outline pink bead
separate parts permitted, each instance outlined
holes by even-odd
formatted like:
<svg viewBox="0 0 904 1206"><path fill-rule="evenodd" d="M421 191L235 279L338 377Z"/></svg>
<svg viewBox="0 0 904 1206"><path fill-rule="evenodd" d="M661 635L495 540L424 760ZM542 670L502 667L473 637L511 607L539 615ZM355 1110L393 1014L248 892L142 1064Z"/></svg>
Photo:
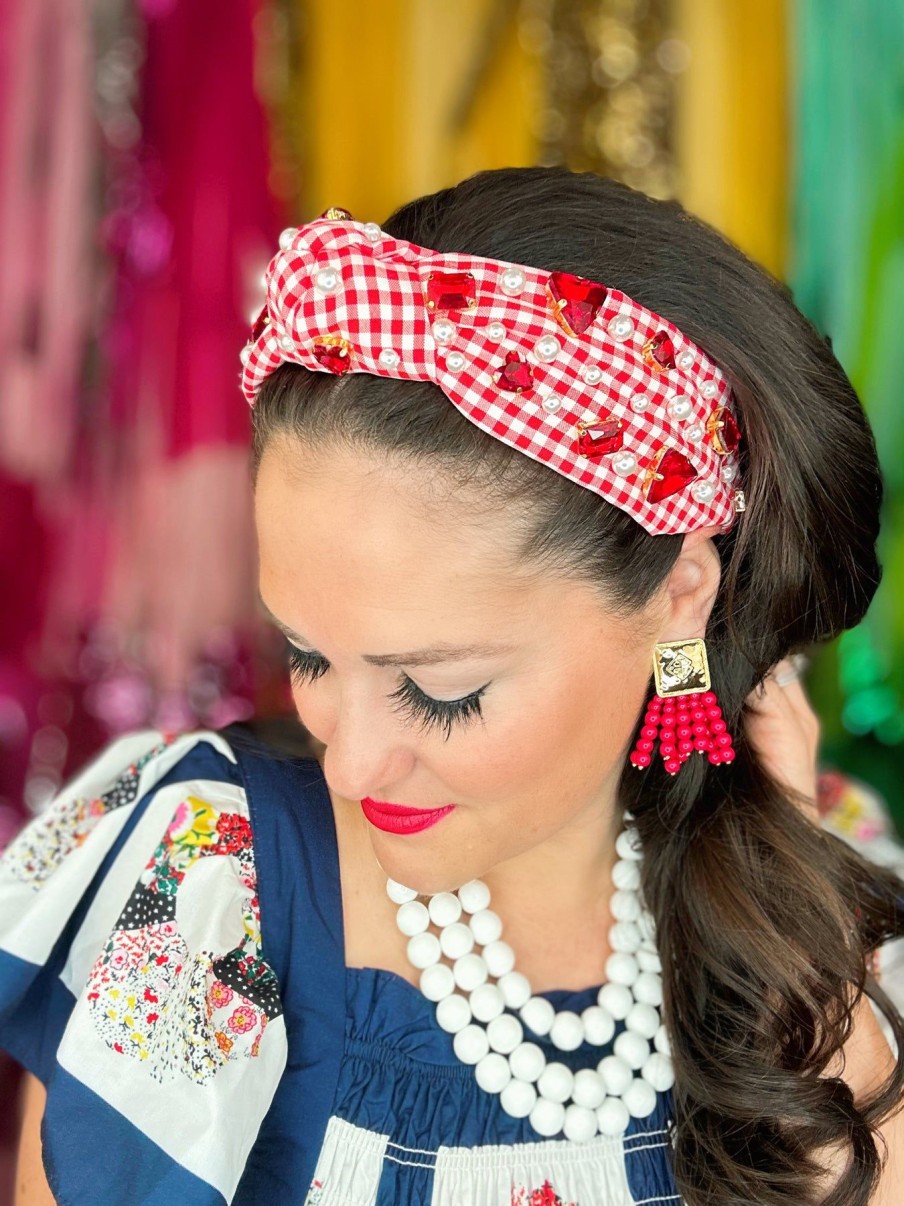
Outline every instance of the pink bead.
<svg viewBox="0 0 904 1206"><path fill-rule="evenodd" d="M680 768L681 764L679 760L675 759L671 759L665 762L665 767L669 774L675 774Z"/></svg>
<svg viewBox="0 0 904 1206"><path fill-rule="evenodd" d="M702 752L709 748L708 738L698 736L694 738L693 744L695 749Z"/></svg>
<svg viewBox="0 0 904 1206"><path fill-rule="evenodd" d="M650 755L642 752L633 751L630 756L630 760L635 767L640 768L646 767L650 765L651 761Z"/></svg>
<svg viewBox="0 0 904 1206"><path fill-rule="evenodd" d="M674 727L666 727L664 726L659 735L660 741L673 743L676 739L676 733Z"/></svg>
<svg viewBox="0 0 904 1206"><path fill-rule="evenodd" d="M686 739L692 737L692 729L688 724L683 724L678 727L676 731L679 739Z"/></svg>
<svg viewBox="0 0 904 1206"><path fill-rule="evenodd" d="M694 722L698 722L702 720L706 717L706 710L701 707L694 707L691 712L691 718Z"/></svg>
<svg viewBox="0 0 904 1206"><path fill-rule="evenodd" d="M721 718L722 714L721 708L717 705L707 708L706 713L708 719L713 720Z"/></svg>
<svg viewBox="0 0 904 1206"><path fill-rule="evenodd" d="M678 724L686 724L690 722L690 714L686 708L678 710L677 715L677 720Z"/></svg>
<svg viewBox="0 0 904 1206"><path fill-rule="evenodd" d="M677 754L677 747L672 743L660 743L660 747L659 752L663 759L667 760L673 757Z"/></svg>
<svg viewBox="0 0 904 1206"><path fill-rule="evenodd" d="M736 753L734 749L730 747L726 747L721 750L721 761L724 763L730 762L735 759Z"/></svg>
<svg viewBox="0 0 904 1206"><path fill-rule="evenodd" d="M654 742L650 740L639 740L637 743L635 748L642 752L650 753L654 747Z"/></svg>
<svg viewBox="0 0 904 1206"><path fill-rule="evenodd" d="M726 731L727 725L725 721L721 719L713 719L709 725L710 731L714 733L718 733Z"/></svg>
<svg viewBox="0 0 904 1206"><path fill-rule="evenodd" d="M651 725L646 725L641 730L641 735L644 739L651 740L655 740L658 734L658 727Z"/></svg>
<svg viewBox="0 0 904 1206"><path fill-rule="evenodd" d="M694 747L693 741L688 739L679 740L678 745L679 753L685 754L693 751Z"/></svg>
<svg viewBox="0 0 904 1206"><path fill-rule="evenodd" d="M717 747L731 747L733 743L732 740L731 735L726 732L715 735L714 741Z"/></svg>
<svg viewBox="0 0 904 1206"><path fill-rule="evenodd" d="M705 706L709 706L717 704L717 698L714 692L708 691L702 694L700 698L701 704Z"/></svg>
<svg viewBox="0 0 904 1206"><path fill-rule="evenodd" d="M721 761L721 752L717 750L708 753L708 760L711 764L718 765Z"/></svg>
<svg viewBox="0 0 904 1206"><path fill-rule="evenodd" d="M710 730L705 723L698 723L693 726L693 734L697 736L707 736Z"/></svg>

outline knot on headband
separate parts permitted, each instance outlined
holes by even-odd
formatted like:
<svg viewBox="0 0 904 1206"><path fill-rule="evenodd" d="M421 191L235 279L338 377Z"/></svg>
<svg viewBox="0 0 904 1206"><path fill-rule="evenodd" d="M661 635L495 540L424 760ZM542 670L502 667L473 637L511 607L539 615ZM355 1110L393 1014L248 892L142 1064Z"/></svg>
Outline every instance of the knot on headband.
<svg viewBox="0 0 904 1206"><path fill-rule="evenodd" d="M727 532L745 503L735 455L741 436L731 408L731 389L718 367L675 326L616 289L576 276L459 253L439 253L387 235L375 223L357 223L344 211L330 210L323 217L281 235L280 248L266 269L266 304L242 353L242 390L251 406L265 378L286 360L323 373L362 372L377 376L434 382L463 415L490 435L609 500L654 534L683 533L714 524Z"/></svg>

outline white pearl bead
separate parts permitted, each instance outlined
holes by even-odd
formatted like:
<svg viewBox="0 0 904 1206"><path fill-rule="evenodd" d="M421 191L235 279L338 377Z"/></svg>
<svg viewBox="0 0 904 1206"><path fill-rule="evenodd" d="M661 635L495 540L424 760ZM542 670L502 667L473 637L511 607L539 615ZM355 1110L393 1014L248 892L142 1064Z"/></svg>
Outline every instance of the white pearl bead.
<svg viewBox="0 0 904 1206"><path fill-rule="evenodd" d="M656 1051L668 1056L671 1056L671 1043L665 1025L661 1024L653 1040Z"/></svg>
<svg viewBox="0 0 904 1206"><path fill-rule="evenodd" d="M490 893L486 884L478 878L461 886L458 890L457 894L464 910L471 914L487 908L490 903Z"/></svg>
<svg viewBox="0 0 904 1206"><path fill-rule="evenodd" d="M579 1015L571 1011L564 1010L557 1012L550 1033L550 1037L555 1046L562 1051L571 1051L576 1050L582 1045L584 1038L583 1024Z"/></svg>
<svg viewBox="0 0 904 1206"><path fill-rule="evenodd" d="M509 1054L509 1060L513 1075L523 1081L533 1082L537 1080L546 1066L546 1058L544 1052L537 1044L530 1042L522 1042Z"/></svg>
<svg viewBox="0 0 904 1206"><path fill-rule="evenodd" d="M533 350L538 361L543 362L550 362L556 358L561 350L561 346L558 339L552 335L545 335L536 341Z"/></svg>
<svg viewBox="0 0 904 1206"><path fill-rule="evenodd" d="M319 292L326 295L334 294L338 289L341 283L341 273L338 269L331 267L319 269L315 274L314 279L315 289Z"/></svg>
<svg viewBox="0 0 904 1206"><path fill-rule="evenodd" d="M383 349L378 358L380 364L385 367L390 368L394 368L398 367L401 358L398 352L393 349Z"/></svg>
<svg viewBox="0 0 904 1206"><path fill-rule="evenodd" d="M613 983L623 985L630 988L639 973L639 968L635 956L620 952L616 952L608 957L605 967L605 973L607 980Z"/></svg>
<svg viewBox="0 0 904 1206"><path fill-rule="evenodd" d="M247 345L240 351L240 359L243 364L247 364L252 354L253 349L251 345Z"/></svg>
<svg viewBox="0 0 904 1206"><path fill-rule="evenodd" d="M641 934L635 922L619 921L612 926L609 933L609 940L613 951L623 952L633 954L637 952L641 944Z"/></svg>
<svg viewBox="0 0 904 1206"><path fill-rule="evenodd" d="M640 886L640 868L636 860L619 859L614 865L612 873L613 882L616 889L628 891L637 891Z"/></svg>
<svg viewBox="0 0 904 1206"><path fill-rule="evenodd" d="M573 1093L573 1099L576 1104L585 1108L595 1110L605 1099L606 1091L601 1077L595 1069L583 1068L575 1073Z"/></svg>
<svg viewBox="0 0 904 1206"><path fill-rule="evenodd" d="M446 356L445 361L446 368L453 373L458 373L462 371L466 363L466 357L459 351L452 351Z"/></svg>
<svg viewBox="0 0 904 1206"><path fill-rule="evenodd" d="M525 273L519 268L513 267L507 269L502 273L500 285L502 292L510 296L516 296L522 292L525 286L526 280Z"/></svg>
<svg viewBox="0 0 904 1206"><path fill-rule="evenodd" d="M450 959L456 959L463 955L468 953L473 949L474 941L470 928L466 924L458 922L445 927L440 934L440 942L443 953Z"/></svg>
<svg viewBox="0 0 904 1206"><path fill-rule="evenodd" d="M603 1046L611 1040L615 1030L615 1021L609 1011L598 1005L586 1007L581 1015L586 1040L594 1046Z"/></svg>
<svg viewBox="0 0 904 1206"><path fill-rule="evenodd" d="M506 942L500 940L489 943L483 947L483 955L492 976L498 978L506 974L514 969L515 955L513 948Z"/></svg>
<svg viewBox="0 0 904 1206"><path fill-rule="evenodd" d="M279 239L279 246L284 251L288 251L297 233L297 228L287 228L281 232Z"/></svg>
<svg viewBox="0 0 904 1206"><path fill-rule="evenodd" d="M523 1028L517 1018L507 1013L502 1013L488 1023L486 1032L491 1048L500 1054L508 1055L516 1049L523 1040Z"/></svg>
<svg viewBox="0 0 904 1206"><path fill-rule="evenodd" d="M495 341L501 341L506 336L506 330L504 325L499 321L489 323L487 330L488 336Z"/></svg>
<svg viewBox="0 0 904 1206"><path fill-rule="evenodd" d="M593 365L587 368L583 374L583 379L585 383L592 386L597 384L602 380L603 376L602 370L599 366Z"/></svg>
<svg viewBox="0 0 904 1206"><path fill-rule="evenodd" d="M639 1118L646 1117L653 1112L656 1106L656 1092L653 1087L644 1080L636 1077L621 1096L625 1106L632 1117Z"/></svg>
<svg viewBox="0 0 904 1206"><path fill-rule="evenodd" d="M645 1039L652 1039L656 1032L660 1023L659 1011L651 1005L643 1002L637 1001L632 1007L625 1020L625 1024L628 1030L641 1036Z"/></svg>
<svg viewBox="0 0 904 1206"><path fill-rule="evenodd" d="M396 919L399 930L405 935L410 937L422 932L429 927L429 914L425 905L418 901L410 901L401 905L397 912Z"/></svg>
<svg viewBox="0 0 904 1206"><path fill-rule="evenodd" d="M623 477L627 477L634 473L637 467L636 457L632 453L624 451L618 453L612 457L611 464L614 472L618 475Z"/></svg>
<svg viewBox="0 0 904 1206"><path fill-rule="evenodd" d="M685 429L684 435L686 440L692 443L698 443L703 439L704 433L703 427L698 424L692 424Z"/></svg>
<svg viewBox="0 0 904 1206"><path fill-rule="evenodd" d="M642 414L646 412L650 405L650 399L644 394L638 393L633 395L629 403L631 410L638 414Z"/></svg>
<svg viewBox="0 0 904 1206"><path fill-rule="evenodd" d="M634 324L630 317L623 315L617 315L609 321L608 328L607 328L612 338L618 342L622 342L629 338L634 330Z"/></svg>
<svg viewBox="0 0 904 1206"><path fill-rule="evenodd" d="M551 1101L541 1096L536 1103L529 1116L530 1124L537 1133L544 1137L552 1137L559 1134L563 1129L565 1113L565 1107L560 1103Z"/></svg>
<svg viewBox="0 0 904 1206"><path fill-rule="evenodd" d="M441 999L436 1005L436 1019L441 1028L450 1033L456 1033L470 1023L472 1018L471 1010L468 1001L460 995L454 994Z"/></svg>
<svg viewBox="0 0 904 1206"><path fill-rule="evenodd" d="M655 943L655 922L652 916L648 911L644 910L637 919L636 923L641 932L643 943Z"/></svg>
<svg viewBox="0 0 904 1206"><path fill-rule="evenodd" d="M621 1056L615 1054L604 1057L597 1066L597 1070L603 1081L606 1091L614 1097L620 1097L634 1077L631 1067Z"/></svg>
<svg viewBox="0 0 904 1206"><path fill-rule="evenodd" d="M474 989L469 996L470 1007L475 1017L482 1022L489 1022L504 1011L504 1001L501 993L495 985L489 984L483 984Z"/></svg>
<svg viewBox="0 0 904 1206"><path fill-rule="evenodd" d="M292 351L295 346L294 340L291 336L286 334L279 338L279 345L286 351Z"/></svg>
<svg viewBox="0 0 904 1206"><path fill-rule="evenodd" d="M650 1054L650 1046L646 1039L633 1031L625 1030L616 1037L613 1047L614 1054L623 1059L631 1069L639 1069L643 1066Z"/></svg>
<svg viewBox="0 0 904 1206"><path fill-rule="evenodd" d="M667 405L667 412L670 417L676 420L686 420L692 414L693 408L692 404L689 399L680 396L672 399Z"/></svg>
<svg viewBox="0 0 904 1206"><path fill-rule="evenodd" d="M728 482L733 481L737 473L737 467L733 464L727 463L722 466L720 475L723 481Z"/></svg>
<svg viewBox="0 0 904 1206"><path fill-rule="evenodd" d="M485 960L477 953L468 953L458 958L454 963L453 973L456 984L465 991L469 992L487 981L489 972Z"/></svg>
<svg viewBox="0 0 904 1206"><path fill-rule="evenodd" d="M624 1020L633 1003L633 995L628 987L619 983L610 982L603 985L598 992L598 1004L609 1012L615 1020Z"/></svg>
<svg viewBox="0 0 904 1206"><path fill-rule="evenodd" d="M416 969L424 969L438 962L441 956L441 950L438 938L427 930L411 937L407 945L408 959Z"/></svg>
<svg viewBox="0 0 904 1206"><path fill-rule="evenodd" d="M452 342L456 334L456 327L448 318L439 318L432 325L431 331L435 341L439 346L444 346Z"/></svg>
<svg viewBox="0 0 904 1206"><path fill-rule="evenodd" d="M457 1057L464 1063L470 1065L476 1065L489 1052L489 1044L487 1034L483 1027L470 1023L456 1033L453 1040L453 1048Z"/></svg>
<svg viewBox="0 0 904 1206"><path fill-rule="evenodd" d="M431 1001L437 1002L452 994L455 988L455 983L452 971L446 964L438 963L424 969L420 978L420 988L425 997Z"/></svg>
<svg viewBox="0 0 904 1206"><path fill-rule="evenodd" d="M497 985L502 993L505 1003L508 1008L517 1010L521 1008L531 996L530 984L526 977L520 972L513 970L499 977Z"/></svg>
<svg viewBox="0 0 904 1206"><path fill-rule="evenodd" d="M511 1116L517 1118L527 1117L533 1109L537 1102L537 1092L533 1085L517 1079L512 1079L501 1092L500 1103L503 1109Z"/></svg>
<svg viewBox="0 0 904 1206"><path fill-rule="evenodd" d="M389 879L387 882L387 894L393 902L400 905L415 900L418 894L415 890L404 886L396 881Z"/></svg>
<svg viewBox="0 0 904 1206"><path fill-rule="evenodd" d="M596 1112L598 1126L601 1134L609 1136L618 1136L623 1134L627 1129L630 1123L630 1114L621 1099L613 1096L606 1099Z"/></svg>
<svg viewBox="0 0 904 1206"><path fill-rule="evenodd" d="M522 1007L520 1011L520 1017L527 1027L536 1034L540 1036L548 1035L553 1023L555 1015L555 1009L547 999L535 996L530 998Z"/></svg>
<svg viewBox="0 0 904 1206"><path fill-rule="evenodd" d="M553 393L543 399L542 405L545 410L550 413L554 413L561 408L563 399Z"/></svg>
<svg viewBox="0 0 904 1206"><path fill-rule="evenodd" d="M632 990L636 1001L653 1007L657 1010L661 1007L663 1000L662 980L660 975L652 971L646 971L642 970L633 985ZM640 959L637 960L640 966Z"/></svg>
<svg viewBox="0 0 904 1206"><path fill-rule="evenodd" d="M704 397L710 399L716 396L719 391L718 385L714 382L711 381L704 384L701 391Z"/></svg>
<svg viewBox="0 0 904 1206"><path fill-rule="evenodd" d="M636 952L636 957L642 972L662 973L662 966L659 955L654 951L647 950L643 944L640 949Z"/></svg>
<svg viewBox="0 0 904 1206"><path fill-rule="evenodd" d="M620 831L616 841L616 850L620 858L629 861L637 861L643 858L643 854L638 831L634 826Z"/></svg>
<svg viewBox="0 0 904 1206"><path fill-rule="evenodd" d="M674 1074L672 1061L669 1057L659 1052L653 1051L641 1069L641 1075L653 1088L657 1092L666 1092L674 1085Z"/></svg>
<svg viewBox="0 0 904 1206"><path fill-rule="evenodd" d="M469 924L475 939L481 946L486 945L499 939L502 933L502 921L498 914L489 909L483 909L476 912L470 917Z"/></svg>
<svg viewBox="0 0 904 1206"><path fill-rule="evenodd" d="M716 488L714 483L708 479L701 479L692 483L691 488L691 494L695 501L702 504L710 502L716 494Z"/></svg>
<svg viewBox="0 0 904 1206"><path fill-rule="evenodd" d="M677 366L684 371L690 370L694 365L694 357L692 353L687 351L677 357Z"/></svg>
<svg viewBox="0 0 904 1206"><path fill-rule="evenodd" d="M578 1143L586 1142L594 1137L597 1133L598 1129L595 1111L576 1104L571 1104L566 1108L563 1126L563 1131L566 1139Z"/></svg>
<svg viewBox="0 0 904 1206"><path fill-rule="evenodd" d="M538 1079L537 1088L540 1096L548 1100L563 1103L569 1099L572 1093L574 1082L574 1075L567 1066L559 1062L555 1061L548 1063Z"/></svg>
<svg viewBox="0 0 904 1206"><path fill-rule="evenodd" d="M484 1091L492 1093L500 1093L511 1080L511 1072L507 1058L495 1052L490 1052L479 1061L475 1068L475 1076L478 1084Z"/></svg>
<svg viewBox="0 0 904 1206"><path fill-rule="evenodd" d="M457 896L451 892L443 892L432 895L427 904L429 914L432 921L436 926L441 927L457 922L462 912L461 904Z"/></svg>
<svg viewBox="0 0 904 1206"><path fill-rule="evenodd" d="M364 223L363 232L368 240L372 242L377 242L382 238L383 233L379 225L373 222Z"/></svg>
<svg viewBox="0 0 904 1206"><path fill-rule="evenodd" d="M637 922L642 912L641 902L638 893L621 890L616 890L610 900L610 910L614 918L620 921Z"/></svg>

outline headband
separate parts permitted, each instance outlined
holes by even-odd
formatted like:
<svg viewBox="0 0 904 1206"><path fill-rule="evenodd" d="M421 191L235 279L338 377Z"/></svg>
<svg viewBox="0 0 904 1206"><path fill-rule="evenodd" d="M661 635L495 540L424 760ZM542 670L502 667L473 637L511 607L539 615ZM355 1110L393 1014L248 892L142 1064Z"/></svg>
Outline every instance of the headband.
<svg viewBox="0 0 904 1206"><path fill-rule="evenodd" d="M485 432L624 509L651 534L685 533L714 524L727 532L745 506L735 453L741 436L732 411L730 386L718 367L674 325L617 290L578 276L459 253L440 253L388 235L373 223L357 223L345 210L329 210L320 218L281 234L280 249L265 270L266 302L242 355L241 387L251 406L266 377L285 361L334 375L360 371L376 376L435 382L460 412Z"/></svg>

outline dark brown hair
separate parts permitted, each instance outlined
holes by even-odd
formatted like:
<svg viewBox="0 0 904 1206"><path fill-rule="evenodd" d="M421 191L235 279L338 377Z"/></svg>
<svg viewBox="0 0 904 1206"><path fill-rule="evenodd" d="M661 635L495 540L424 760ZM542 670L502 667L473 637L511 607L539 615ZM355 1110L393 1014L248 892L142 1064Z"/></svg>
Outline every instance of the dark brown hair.
<svg viewBox="0 0 904 1206"><path fill-rule="evenodd" d="M740 474L748 506L729 533L714 537L723 572L706 633L713 683L736 747L735 762L717 767L694 757L672 778L658 760L641 774L625 763L619 800L635 813L644 849L643 890L655 920L663 967L664 1013L675 1066L673 1164L680 1192L690 1206L815 1203L816 1151L836 1144L852 1156L846 1173L825 1199L826 1206L866 1206L878 1178L880 1155L872 1130L904 1096L904 1057L870 1099L856 1106L845 1080L822 1075L851 1032L853 1009L865 991L889 1017L900 1053L904 1051L904 1021L865 967L869 951L903 930L900 880L810 821L763 767L745 737L746 697L778 659L809 644L830 639L861 620L881 578L875 548L883 490L874 441L858 397L826 341L794 305L788 289L675 202L655 201L612 180L553 167L488 171L400 208L383 226L389 233L437 250L463 252L583 275L617 288L674 323L717 362L732 384L741 429ZM681 550L682 536L650 535L624 511L488 436L462 416L435 385L350 374L339 378L284 364L264 384L253 413L256 462L275 433L409 458L426 479L440 474L488 509L519 500L521 556L600 585L609 603L627 614L641 608L662 584Z"/></svg>

